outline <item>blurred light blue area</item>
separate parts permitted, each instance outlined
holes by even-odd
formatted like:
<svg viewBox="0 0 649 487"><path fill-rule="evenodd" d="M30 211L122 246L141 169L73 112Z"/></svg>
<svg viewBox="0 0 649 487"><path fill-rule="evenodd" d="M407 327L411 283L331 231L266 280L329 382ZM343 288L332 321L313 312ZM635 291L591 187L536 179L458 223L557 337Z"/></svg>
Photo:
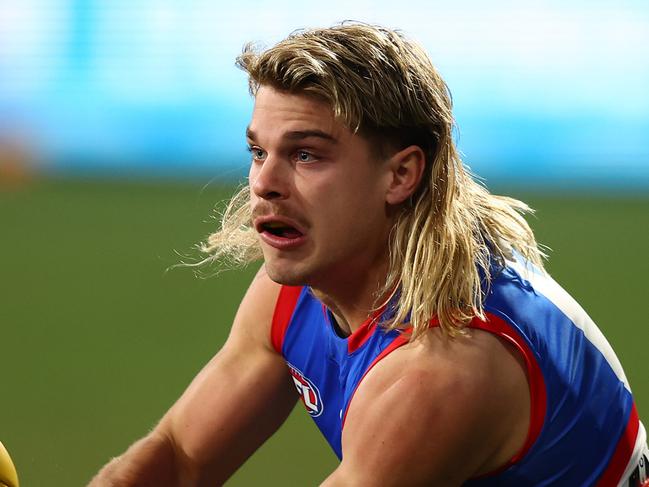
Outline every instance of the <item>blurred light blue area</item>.
<svg viewBox="0 0 649 487"><path fill-rule="evenodd" d="M349 18L396 27L423 44L451 88L455 102L459 146L472 169L487 180L546 187L629 188L649 190L649 3L643 1L489 2L359 1L354 3L332 0L315 9L295 0L251 1L240 7L207 0L110 0L0 0L0 151L18 152L45 171L116 175L158 175L238 178L248 166L243 134L252 107L245 76L234 67L234 59L247 41L271 44L297 28L329 25Z"/></svg>

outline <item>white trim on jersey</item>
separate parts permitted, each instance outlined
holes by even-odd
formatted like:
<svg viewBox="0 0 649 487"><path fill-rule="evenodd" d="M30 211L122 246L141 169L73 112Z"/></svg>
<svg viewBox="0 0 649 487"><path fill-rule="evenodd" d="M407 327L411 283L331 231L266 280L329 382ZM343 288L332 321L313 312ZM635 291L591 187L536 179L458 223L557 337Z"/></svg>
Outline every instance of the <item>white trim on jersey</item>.
<svg viewBox="0 0 649 487"><path fill-rule="evenodd" d="M542 272L531 264L518 261L508 261L507 264L515 270L521 277L530 282L534 289L543 295L562 311L574 324L578 328L583 331L584 335L603 356L619 379L630 392L631 388L619 360L608 341L593 321L584 310L562 287L548 275Z"/></svg>

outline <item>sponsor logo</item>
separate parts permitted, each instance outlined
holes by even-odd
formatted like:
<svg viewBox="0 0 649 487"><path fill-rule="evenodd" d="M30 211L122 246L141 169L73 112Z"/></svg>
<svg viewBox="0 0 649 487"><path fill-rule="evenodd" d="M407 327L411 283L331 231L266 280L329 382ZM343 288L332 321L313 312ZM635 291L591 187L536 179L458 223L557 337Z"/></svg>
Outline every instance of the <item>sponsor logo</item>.
<svg viewBox="0 0 649 487"><path fill-rule="evenodd" d="M296 388L309 414L313 417L317 417L321 415L324 409L320 393L317 387L298 369L289 363L288 365Z"/></svg>

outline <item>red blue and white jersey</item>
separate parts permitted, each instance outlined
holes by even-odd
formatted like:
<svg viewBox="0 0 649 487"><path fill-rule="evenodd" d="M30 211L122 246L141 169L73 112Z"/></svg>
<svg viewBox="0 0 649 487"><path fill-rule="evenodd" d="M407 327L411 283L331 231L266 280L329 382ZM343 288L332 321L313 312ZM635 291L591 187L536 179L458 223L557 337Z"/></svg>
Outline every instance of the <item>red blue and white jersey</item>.
<svg viewBox="0 0 649 487"><path fill-rule="evenodd" d="M485 301L486 320L474 319L469 326L491 332L510 343L521 353L526 365L531 397L531 419L527 439L521 451L502 469L464 483L470 487L511 486L628 486L627 480L646 453L646 432L639 419L628 382L618 359L600 331L580 306L550 277L522 261L510 262L494 274ZM339 458L342 458L341 437L347 411L356 389L369 370L385 356L408 341L408 336L395 330L386 332L379 324L391 313L390 304L364 322L351 336L344 338L337 334L331 314L307 287L285 287L280 292L274 316L271 337L273 345L285 358L305 407Z"/></svg>

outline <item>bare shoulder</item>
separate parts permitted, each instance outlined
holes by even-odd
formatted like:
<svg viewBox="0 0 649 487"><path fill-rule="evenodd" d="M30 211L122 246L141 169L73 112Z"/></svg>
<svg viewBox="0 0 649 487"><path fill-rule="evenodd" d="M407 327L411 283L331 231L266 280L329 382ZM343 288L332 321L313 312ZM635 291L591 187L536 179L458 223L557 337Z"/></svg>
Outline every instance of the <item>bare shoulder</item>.
<svg viewBox="0 0 649 487"><path fill-rule="evenodd" d="M506 463L523 446L529 421L529 391L523 362L509 346L487 331L471 330L468 335L450 339L443 336L439 329L432 329L419 341L404 346L390 354L368 373L356 392L348 411L343 433L343 470L348 468L347 477L372 472L376 479L362 479L364 485L457 485L474 476L494 469Z"/></svg>
<svg viewBox="0 0 649 487"><path fill-rule="evenodd" d="M267 274L263 264L252 281L238 308L226 346L241 346L244 344L261 345L271 350L270 339L270 330L274 312L281 286L270 279Z"/></svg>

